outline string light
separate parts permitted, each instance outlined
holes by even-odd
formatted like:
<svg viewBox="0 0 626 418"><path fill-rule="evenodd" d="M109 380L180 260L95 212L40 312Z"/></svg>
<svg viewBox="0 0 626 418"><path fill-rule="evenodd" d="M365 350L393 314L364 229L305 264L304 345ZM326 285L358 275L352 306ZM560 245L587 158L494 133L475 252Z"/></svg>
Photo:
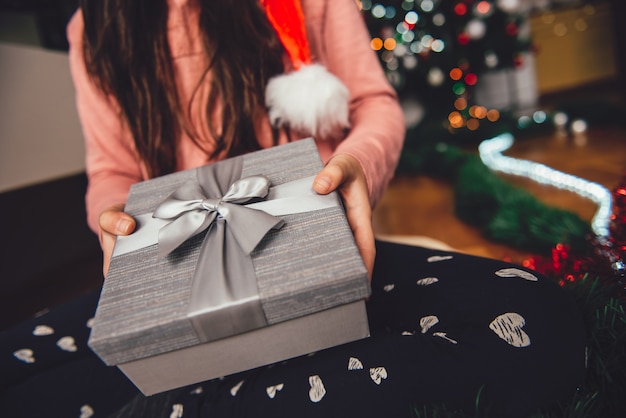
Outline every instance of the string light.
<svg viewBox="0 0 626 418"><path fill-rule="evenodd" d="M509 174L528 178L542 184L573 192L596 203L598 208L591 222L591 227L595 234L601 237L608 237L612 206L612 193L602 185L585 180L575 176L558 171L539 163L508 157L501 154L513 145L514 139L510 133L505 133L484 141L478 146L480 157L484 164L494 170Z"/></svg>

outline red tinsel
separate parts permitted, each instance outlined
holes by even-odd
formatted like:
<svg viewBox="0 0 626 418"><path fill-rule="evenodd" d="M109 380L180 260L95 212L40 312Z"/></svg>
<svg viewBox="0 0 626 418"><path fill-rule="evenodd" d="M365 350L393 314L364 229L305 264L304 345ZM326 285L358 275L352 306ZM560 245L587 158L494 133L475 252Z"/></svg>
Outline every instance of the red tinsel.
<svg viewBox="0 0 626 418"><path fill-rule="evenodd" d="M610 227L611 240L616 248L623 253L626 252L626 178L613 190L613 207L609 229Z"/></svg>
<svg viewBox="0 0 626 418"><path fill-rule="evenodd" d="M609 228L610 233L609 237L589 237L589 250L584 254L574 254L567 244L558 244L552 250L551 257L537 256L526 259L523 263L526 267L552 277L558 278L562 286L568 281L572 282L590 275L603 278L618 284L620 296L626 297L626 175L613 190L613 205Z"/></svg>

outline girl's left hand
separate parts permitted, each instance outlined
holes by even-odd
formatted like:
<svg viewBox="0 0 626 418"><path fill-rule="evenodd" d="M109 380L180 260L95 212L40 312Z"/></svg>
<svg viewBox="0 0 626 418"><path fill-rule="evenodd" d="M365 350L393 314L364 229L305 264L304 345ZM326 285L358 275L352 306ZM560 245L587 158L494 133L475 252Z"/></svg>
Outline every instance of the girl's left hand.
<svg viewBox="0 0 626 418"><path fill-rule="evenodd" d="M345 154L337 154L331 159L315 178L313 185L314 190L320 194L327 194L336 190L341 194L346 211L347 219L354 235L355 239L371 280L375 257L375 246L372 222L372 211L369 200L368 188L364 172L359 162L352 156Z"/></svg>

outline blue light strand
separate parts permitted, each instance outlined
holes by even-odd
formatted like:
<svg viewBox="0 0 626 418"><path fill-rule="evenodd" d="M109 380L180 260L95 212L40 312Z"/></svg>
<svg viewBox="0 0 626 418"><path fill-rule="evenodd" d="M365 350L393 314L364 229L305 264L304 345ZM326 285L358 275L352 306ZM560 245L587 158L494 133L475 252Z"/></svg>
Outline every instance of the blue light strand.
<svg viewBox="0 0 626 418"><path fill-rule="evenodd" d="M478 148L480 157L484 164L493 170L509 174L528 178L536 182L573 192L596 203L598 208L591 222L591 227L595 234L601 237L609 237L609 228L612 205L612 194L608 189L597 183L591 182L575 176L558 171L539 163L505 156L501 154L514 144L514 137L508 132L482 142Z"/></svg>

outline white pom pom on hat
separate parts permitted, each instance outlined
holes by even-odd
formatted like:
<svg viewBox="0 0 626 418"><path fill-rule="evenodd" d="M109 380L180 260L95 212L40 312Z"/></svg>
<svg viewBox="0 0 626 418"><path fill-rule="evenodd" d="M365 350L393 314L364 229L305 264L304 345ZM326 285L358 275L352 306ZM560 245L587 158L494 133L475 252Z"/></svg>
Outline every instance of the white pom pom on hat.
<svg viewBox="0 0 626 418"><path fill-rule="evenodd" d="M349 91L342 81L320 64L312 62L302 8L299 0L260 0L269 20L279 37L293 65L293 70L271 78L266 86L265 99L270 121L276 127L285 127L299 134L323 139L338 136L349 127Z"/></svg>

